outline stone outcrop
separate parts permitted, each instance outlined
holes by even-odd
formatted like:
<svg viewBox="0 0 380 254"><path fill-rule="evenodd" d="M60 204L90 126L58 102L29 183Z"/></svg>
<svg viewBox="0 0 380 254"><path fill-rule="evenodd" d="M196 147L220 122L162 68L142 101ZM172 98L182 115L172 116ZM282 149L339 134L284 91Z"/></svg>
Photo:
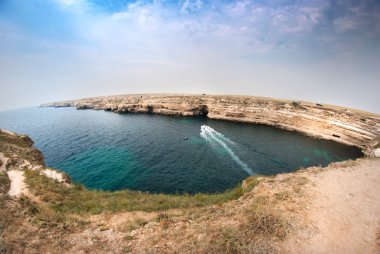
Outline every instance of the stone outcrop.
<svg viewBox="0 0 380 254"><path fill-rule="evenodd" d="M70 182L70 178L65 174L54 169L46 168L45 166L43 154L33 146L33 140L29 137L25 135L19 135L10 131L0 129L0 172L4 172L7 174L10 181L10 187L8 192L9 196L18 198L29 193L25 184L24 170L30 170L37 171L58 182L63 183L68 186Z"/></svg>
<svg viewBox="0 0 380 254"><path fill-rule="evenodd" d="M112 111L116 113L146 113L179 116L201 116L216 119L247 123L264 124L292 131L296 131L312 137L335 141L360 148L368 155L375 155L375 149L379 146L380 128L380 116L372 113L329 105L316 104L308 102L283 100L248 96L189 95L156 94L150 95L128 95L100 97L44 104L43 107L75 107L79 109L90 109Z"/></svg>
<svg viewBox="0 0 380 254"><path fill-rule="evenodd" d="M25 166L30 166L25 164L26 163L34 165L45 166L44 161L44 157L42 153L37 149L33 145L33 140L29 137L25 135L18 135L10 131L0 129L0 152L7 156L7 165L16 167L21 168Z"/></svg>

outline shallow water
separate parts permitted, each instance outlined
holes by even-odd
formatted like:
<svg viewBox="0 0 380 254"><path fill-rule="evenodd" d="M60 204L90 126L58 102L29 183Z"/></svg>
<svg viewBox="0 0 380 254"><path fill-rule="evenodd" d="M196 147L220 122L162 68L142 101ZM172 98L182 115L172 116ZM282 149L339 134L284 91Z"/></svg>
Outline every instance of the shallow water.
<svg viewBox="0 0 380 254"><path fill-rule="evenodd" d="M79 182L90 188L109 190L129 189L153 192L176 193L219 192L235 186L249 175L261 174L268 175L292 171L302 167L317 165L325 166L331 162L362 157L360 150L333 142L315 139L296 133L261 125L242 124L196 117L174 117L155 115L120 115L109 112L89 110L77 110L73 108L30 108L0 112L0 127L29 135L35 142L35 146L43 152L47 165L67 172L75 182Z"/></svg>

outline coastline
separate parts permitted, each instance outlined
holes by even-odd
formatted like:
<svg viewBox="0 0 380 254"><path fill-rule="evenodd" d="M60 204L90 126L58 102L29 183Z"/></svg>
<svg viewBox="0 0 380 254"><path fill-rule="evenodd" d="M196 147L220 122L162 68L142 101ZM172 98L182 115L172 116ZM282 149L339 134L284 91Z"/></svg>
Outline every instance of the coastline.
<svg viewBox="0 0 380 254"><path fill-rule="evenodd" d="M113 192L93 191L72 183L67 175L54 169L46 168L42 153L33 147L33 141L27 136L0 130L1 143L0 197L2 224L0 231L0 250L19 253L71 253L75 252L110 253L177 253L182 249L186 253L253 253L259 251L266 253L324 253L332 251L336 253L378 253L380 231L378 214L380 210L379 193L379 171L380 159L376 158L379 150L379 117L372 114L346 109L315 105L310 103L239 97L209 97L201 100L199 96L149 96L145 99L132 97L99 99L95 98L47 104L48 107L71 107L111 111L118 113L144 113L170 115L205 116L215 119L268 125L359 147L367 154L364 158L333 163L325 167L313 167L267 177L247 177L238 188L218 194L175 195L149 194L129 190Z"/></svg>
<svg viewBox="0 0 380 254"><path fill-rule="evenodd" d="M291 131L295 131L311 137L328 140L360 148L366 156L377 156L380 152L379 148L380 140L380 115L362 111L330 105L324 105L316 103L248 96L191 95L157 94L139 94L137 95L125 95L96 97L42 104L41 107L75 107L80 110L90 109L110 111L121 114L131 113L156 114L179 116L201 116L214 119L246 123L267 125Z"/></svg>
<svg viewBox="0 0 380 254"><path fill-rule="evenodd" d="M34 142L26 136L13 133L0 131L2 151L6 151L0 159L3 166L0 175L0 200L1 208L0 249L3 253L175 253L184 250L184 253L256 253L316 253L378 253L380 247L378 240L380 235L379 220L380 203L379 174L380 159L372 158L361 158L356 160L333 163L326 167L313 167L270 177L250 177L243 181L241 188L219 195L187 195L177 196L148 194L126 191L112 192L90 191L80 186L70 183L70 179L65 175L52 169L45 168L42 154L32 146ZM16 171L19 177L12 176ZM16 192L14 187L20 188Z"/></svg>

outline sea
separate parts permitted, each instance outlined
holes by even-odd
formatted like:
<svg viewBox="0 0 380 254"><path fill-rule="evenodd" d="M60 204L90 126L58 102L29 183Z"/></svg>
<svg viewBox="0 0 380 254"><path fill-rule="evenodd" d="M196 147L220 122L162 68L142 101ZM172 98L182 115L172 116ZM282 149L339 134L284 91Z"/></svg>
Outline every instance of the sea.
<svg viewBox="0 0 380 254"><path fill-rule="evenodd" d="M74 108L44 108L34 107L0 112L0 128L28 135L35 141L35 145L44 155L47 166L61 170L71 176L72 180L91 189L113 191L127 189L153 193L163 193L176 194L213 193L222 192L238 185L249 176L281 174L312 166L325 166L332 162L354 159L363 156L359 149L334 142L307 137L301 134L263 125L248 124L217 120L200 117L192 117L166 116L150 114L117 114L110 112L91 110L78 110Z"/></svg>

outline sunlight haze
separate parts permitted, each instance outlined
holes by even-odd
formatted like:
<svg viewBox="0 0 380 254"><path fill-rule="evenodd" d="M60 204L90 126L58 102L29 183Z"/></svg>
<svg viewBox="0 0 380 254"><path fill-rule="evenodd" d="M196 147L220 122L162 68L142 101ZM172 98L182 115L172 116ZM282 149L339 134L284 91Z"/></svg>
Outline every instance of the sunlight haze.
<svg viewBox="0 0 380 254"><path fill-rule="evenodd" d="M136 93L172 93L252 95L327 103L380 113L380 2L375 0L365 1L275 1L225 1L185 0L181 1L65 0L0 0L0 83L2 90L0 94L0 110L38 105L47 102L95 96Z"/></svg>

